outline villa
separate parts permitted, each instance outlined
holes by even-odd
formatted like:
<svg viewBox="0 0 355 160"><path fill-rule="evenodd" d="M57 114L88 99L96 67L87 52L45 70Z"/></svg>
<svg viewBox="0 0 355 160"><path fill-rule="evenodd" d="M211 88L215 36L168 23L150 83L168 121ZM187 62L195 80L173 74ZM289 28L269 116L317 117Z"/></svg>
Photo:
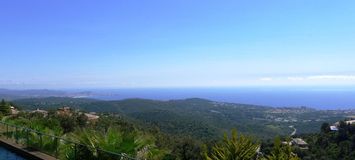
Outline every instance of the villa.
<svg viewBox="0 0 355 160"><path fill-rule="evenodd" d="M99 118L99 116L95 114L88 113L84 113L85 116L88 117L89 122L90 121L97 121Z"/></svg>
<svg viewBox="0 0 355 160"><path fill-rule="evenodd" d="M338 131L338 127L334 125L332 126L330 126L330 130L333 131Z"/></svg>
<svg viewBox="0 0 355 160"><path fill-rule="evenodd" d="M308 143L306 143L303 139L299 138L293 138L291 142L293 145L297 146L301 149L308 149Z"/></svg>
<svg viewBox="0 0 355 160"><path fill-rule="evenodd" d="M61 107L63 108L58 108L56 113L59 115L67 115L71 116L72 115L71 108L69 107Z"/></svg>
<svg viewBox="0 0 355 160"><path fill-rule="evenodd" d="M44 115L45 117L48 116L48 111L44 110L40 110L38 107L37 109L31 112L32 113L39 113Z"/></svg>
<svg viewBox="0 0 355 160"><path fill-rule="evenodd" d="M11 115L16 115L20 112L13 106L10 106L10 111Z"/></svg>

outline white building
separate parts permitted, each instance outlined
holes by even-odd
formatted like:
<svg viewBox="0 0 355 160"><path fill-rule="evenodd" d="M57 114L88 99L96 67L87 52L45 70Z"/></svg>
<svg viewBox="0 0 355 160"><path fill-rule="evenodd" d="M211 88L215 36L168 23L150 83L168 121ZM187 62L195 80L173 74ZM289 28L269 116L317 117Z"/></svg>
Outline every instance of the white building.
<svg viewBox="0 0 355 160"><path fill-rule="evenodd" d="M48 116L48 111L42 110L41 111L38 107L37 109L31 112L32 113L40 113L44 115L45 117Z"/></svg>
<svg viewBox="0 0 355 160"><path fill-rule="evenodd" d="M293 145L297 146L301 149L308 149L308 143L306 143L303 139L299 138L293 138L291 142L292 142Z"/></svg>
<svg viewBox="0 0 355 160"><path fill-rule="evenodd" d="M17 115L19 112L15 107L11 106L10 107L10 113L13 115Z"/></svg>
<svg viewBox="0 0 355 160"><path fill-rule="evenodd" d="M330 130L333 131L338 131L338 127L336 126L330 126Z"/></svg>
<svg viewBox="0 0 355 160"><path fill-rule="evenodd" d="M87 119L90 121L95 121L99 119L99 116L94 114L84 113L85 116L89 118Z"/></svg>

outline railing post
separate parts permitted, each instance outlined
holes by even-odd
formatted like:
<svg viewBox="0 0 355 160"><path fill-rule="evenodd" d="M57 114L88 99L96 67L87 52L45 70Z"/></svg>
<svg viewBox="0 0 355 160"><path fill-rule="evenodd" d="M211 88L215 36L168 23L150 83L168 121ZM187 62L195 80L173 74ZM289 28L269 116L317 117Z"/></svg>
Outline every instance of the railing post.
<svg viewBox="0 0 355 160"><path fill-rule="evenodd" d="M18 143L18 129L16 125L15 128L15 133L14 137L15 135L15 141L17 145Z"/></svg>
<svg viewBox="0 0 355 160"><path fill-rule="evenodd" d="M6 124L6 137L9 138L8 128L8 124Z"/></svg>
<svg viewBox="0 0 355 160"><path fill-rule="evenodd" d="M28 148L30 146L29 141L29 131L30 130L26 129L26 143Z"/></svg>
<svg viewBox="0 0 355 160"><path fill-rule="evenodd" d="M77 145L78 144L74 143L74 159L77 160Z"/></svg>
<svg viewBox="0 0 355 160"><path fill-rule="evenodd" d="M42 144L43 146L42 142L43 144L42 139L42 134L38 132L38 133L40 137L40 144L39 149L42 149Z"/></svg>
<svg viewBox="0 0 355 160"><path fill-rule="evenodd" d="M55 149L55 157L58 158L58 152L59 144L59 140L56 136L54 140L55 140L55 146L56 144Z"/></svg>
<svg viewBox="0 0 355 160"><path fill-rule="evenodd" d="M95 149L97 153L97 157L100 158L100 150L96 148L97 149Z"/></svg>

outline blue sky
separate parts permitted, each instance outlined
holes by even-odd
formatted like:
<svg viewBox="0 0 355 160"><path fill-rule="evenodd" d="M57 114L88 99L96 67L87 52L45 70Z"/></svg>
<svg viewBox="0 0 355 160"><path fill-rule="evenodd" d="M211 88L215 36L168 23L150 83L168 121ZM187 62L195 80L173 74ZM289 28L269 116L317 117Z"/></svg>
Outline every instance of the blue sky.
<svg viewBox="0 0 355 160"><path fill-rule="evenodd" d="M250 0L216 1L201 0L155 1L118 0L106 1L72 1L68 0L54 1L41 0L26 1L13 0L0 2L0 53L1 57L0 70L2 74L0 81L0 88L75 88L166 87L226 87L249 86L340 86L355 85L355 18L354 1L307 0L287 1L283 0L257 1Z"/></svg>

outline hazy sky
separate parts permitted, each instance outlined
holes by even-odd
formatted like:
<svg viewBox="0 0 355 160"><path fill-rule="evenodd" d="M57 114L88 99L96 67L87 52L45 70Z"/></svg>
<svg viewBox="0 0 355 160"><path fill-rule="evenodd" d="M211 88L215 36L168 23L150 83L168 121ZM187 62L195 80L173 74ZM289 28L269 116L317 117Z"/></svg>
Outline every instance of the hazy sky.
<svg viewBox="0 0 355 160"><path fill-rule="evenodd" d="M8 0L0 2L0 53L1 57L0 68L0 87L13 88L54 88L117 87L182 87L279 86L355 85L355 1L351 0L338 1L330 0L244 0L219 1L213 0L164 0L158 1L114 0L110 1L68 0L53 1L43 0Z"/></svg>

